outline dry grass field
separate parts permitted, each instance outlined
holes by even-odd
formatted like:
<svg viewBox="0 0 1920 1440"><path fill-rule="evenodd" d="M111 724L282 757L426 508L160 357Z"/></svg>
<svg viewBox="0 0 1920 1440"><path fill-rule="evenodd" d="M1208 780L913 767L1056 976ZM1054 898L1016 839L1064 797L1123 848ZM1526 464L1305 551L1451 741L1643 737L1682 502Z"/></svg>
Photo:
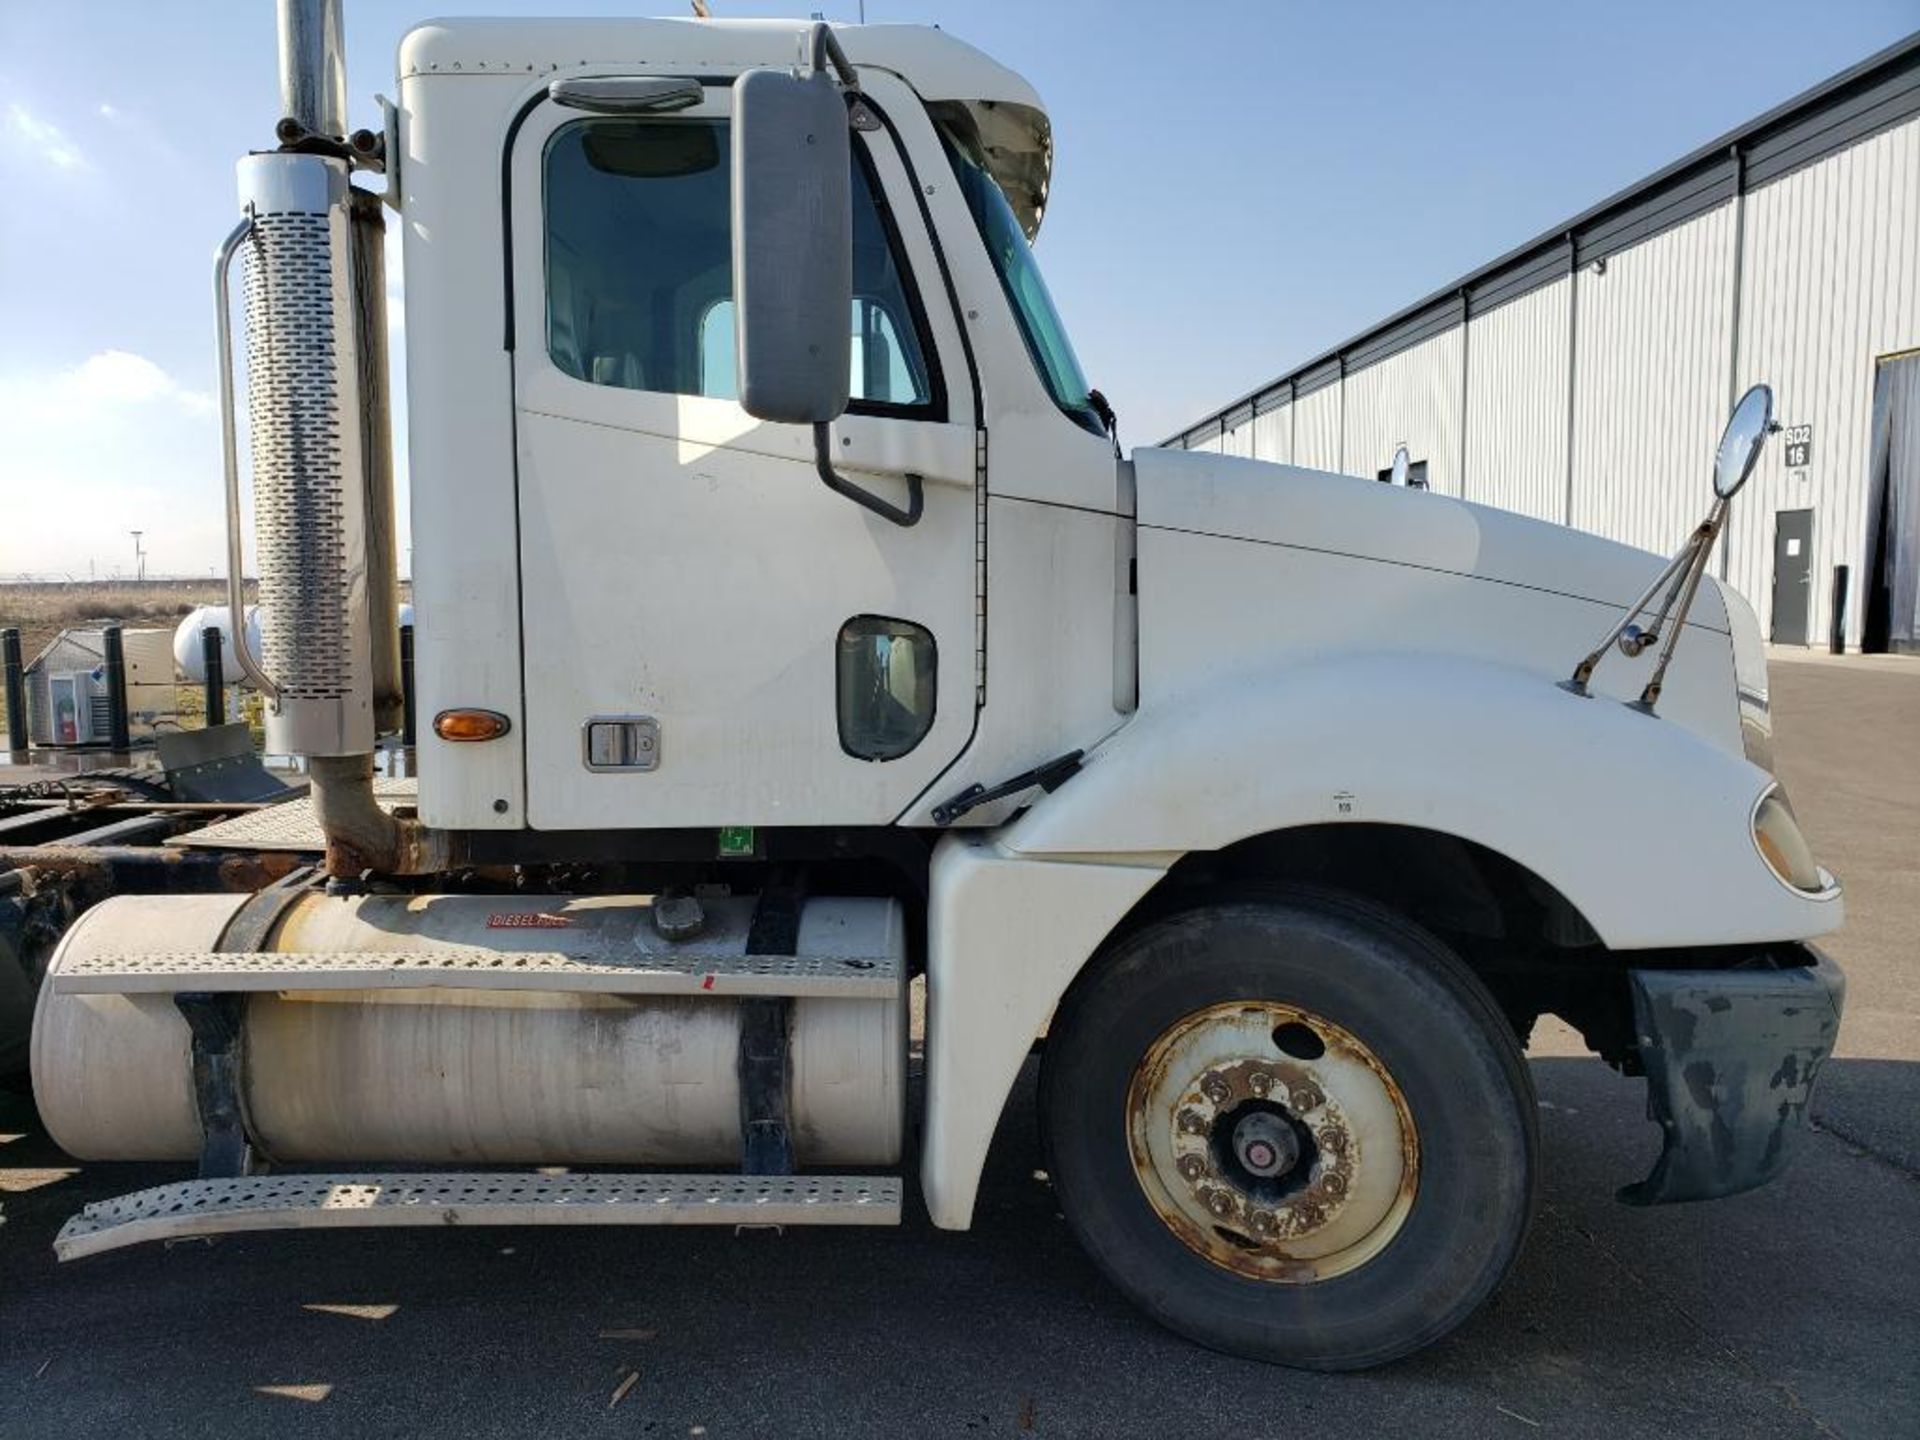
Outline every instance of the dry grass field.
<svg viewBox="0 0 1920 1440"><path fill-rule="evenodd" d="M172 628L197 606L226 603L225 581L158 579L145 581L55 582L0 582L0 628L19 628L23 661L29 664L64 629L116 624L129 628ZM199 685L179 685L178 720L189 728L200 724L205 699ZM248 690L232 695L230 717L247 719L259 731L259 699ZM248 580L245 587L249 604L257 597L257 582ZM402 603L410 599L410 583L403 580L399 589ZM4 734L4 717L0 717L0 734Z"/></svg>
<svg viewBox="0 0 1920 1440"><path fill-rule="evenodd" d="M23 659L29 663L64 628L114 622L130 628L171 628L196 606L222 602L226 593L223 581L152 580L143 582L121 581L56 583L0 584L0 628L20 628Z"/></svg>

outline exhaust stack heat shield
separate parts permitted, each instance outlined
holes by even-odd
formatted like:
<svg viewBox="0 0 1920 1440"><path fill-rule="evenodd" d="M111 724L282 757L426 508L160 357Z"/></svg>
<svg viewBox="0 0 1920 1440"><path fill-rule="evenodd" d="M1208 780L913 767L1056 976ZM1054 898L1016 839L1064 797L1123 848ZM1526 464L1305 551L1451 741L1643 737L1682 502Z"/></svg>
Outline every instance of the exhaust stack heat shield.
<svg viewBox="0 0 1920 1440"><path fill-rule="evenodd" d="M266 717L267 750L309 756L369 754L375 747L373 653L368 597L368 523L362 458L363 430L352 284L348 167L345 161L321 155L274 153L249 156L238 166L240 200L255 222L244 249L248 392L257 568L263 609L262 666L280 690Z"/></svg>

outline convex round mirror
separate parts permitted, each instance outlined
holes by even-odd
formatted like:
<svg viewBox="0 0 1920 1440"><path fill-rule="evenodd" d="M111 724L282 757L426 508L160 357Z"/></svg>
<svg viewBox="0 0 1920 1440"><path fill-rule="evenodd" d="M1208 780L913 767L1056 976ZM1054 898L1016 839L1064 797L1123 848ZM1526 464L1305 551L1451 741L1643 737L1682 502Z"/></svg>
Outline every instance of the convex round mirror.
<svg viewBox="0 0 1920 1440"><path fill-rule="evenodd" d="M1408 485L1410 470L1410 459L1407 447L1403 445L1396 449L1392 459L1390 481L1393 486L1404 488Z"/></svg>
<svg viewBox="0 0 1920 1440"><path fill-rule="evenodd" d="M1773 394L1769 385L1757 384L1747 391L1734 408L1718 447L1713 482L1716 495L1723 500L1732 498L1747 481L1759 457L1763 443L1772 423Z"/></svg>

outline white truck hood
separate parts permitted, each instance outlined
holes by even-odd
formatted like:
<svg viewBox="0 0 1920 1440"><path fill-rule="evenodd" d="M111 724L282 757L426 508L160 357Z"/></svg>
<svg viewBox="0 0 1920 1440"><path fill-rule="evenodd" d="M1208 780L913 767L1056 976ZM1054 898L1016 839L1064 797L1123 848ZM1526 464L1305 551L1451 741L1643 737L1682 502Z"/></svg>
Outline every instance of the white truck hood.
<svg viewBox="0 0 1920 1440"><path fill-rule="evenodd" d="M1663 557L1510 512L1345 476L1207 453L1136 450L1138 675L1141 707L1189 699L1238 675L1339 663L1367 655L1418 659L1430 675L1436 659L1456 662L1463 683L1485 665L1526 672L1544 687L1562 682L1662 569ZM1739 755L1741 745L1728 606L1717 583L1702 584L1659 700L1658 714ZM1655 650L1630 658L1613 649L1603 658L1592 680L1593 694L1622 702L1637 699L1656 665Z"/></svg>
<svg viewBox="0 0 1920 1440"><path fill-rule="evenodd" d="M1141 448L1133 453L1140 526L1250 541L1442 572L1625 608L1641 593L1666 561L1664 557L1555 524L1429 492L1413 491L1333 473L1201 452ZM1690 624L1726 634L1730 624L1717 584L1706 584L1689 614ZM1702 480L1702 515L1711 499ZM1686 535L1673 536L1675 550Z"/></svg>

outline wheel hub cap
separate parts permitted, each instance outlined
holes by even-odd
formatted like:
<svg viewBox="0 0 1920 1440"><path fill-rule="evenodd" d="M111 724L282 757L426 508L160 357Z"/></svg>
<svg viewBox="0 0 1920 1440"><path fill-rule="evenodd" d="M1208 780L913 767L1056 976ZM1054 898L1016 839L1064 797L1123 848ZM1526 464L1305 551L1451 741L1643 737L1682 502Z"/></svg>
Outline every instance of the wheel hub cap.
<svg viewBox="0 0 1920 1440"><path fill-rule="evenodd" d="M1301 1144L1284 1118L1265 1111L1256 1111L1242 1117L1231 1129L1231 1140L1234 1156L1251 1176L1263 1179L1274 1178L1291 1171L1299 1161L1302 1151Z"/></svg>
<svg viewBox="0 0 1920 1440"><path fill-rule="evenodd" d="M1155 1212L1184 1243L1216 1264L1255 1279L1296 1283L1325 1279L1363 1265L1390 1242L1410 1212L1419 1172L1415 1129L1401 1090L1378 1058L1352 1034L1309 1012L1277 1003L1231 1002L1197 1012L1174 1025L1147 1049L1129 1090L1129 1137L1135 1171Z"/></svg>

